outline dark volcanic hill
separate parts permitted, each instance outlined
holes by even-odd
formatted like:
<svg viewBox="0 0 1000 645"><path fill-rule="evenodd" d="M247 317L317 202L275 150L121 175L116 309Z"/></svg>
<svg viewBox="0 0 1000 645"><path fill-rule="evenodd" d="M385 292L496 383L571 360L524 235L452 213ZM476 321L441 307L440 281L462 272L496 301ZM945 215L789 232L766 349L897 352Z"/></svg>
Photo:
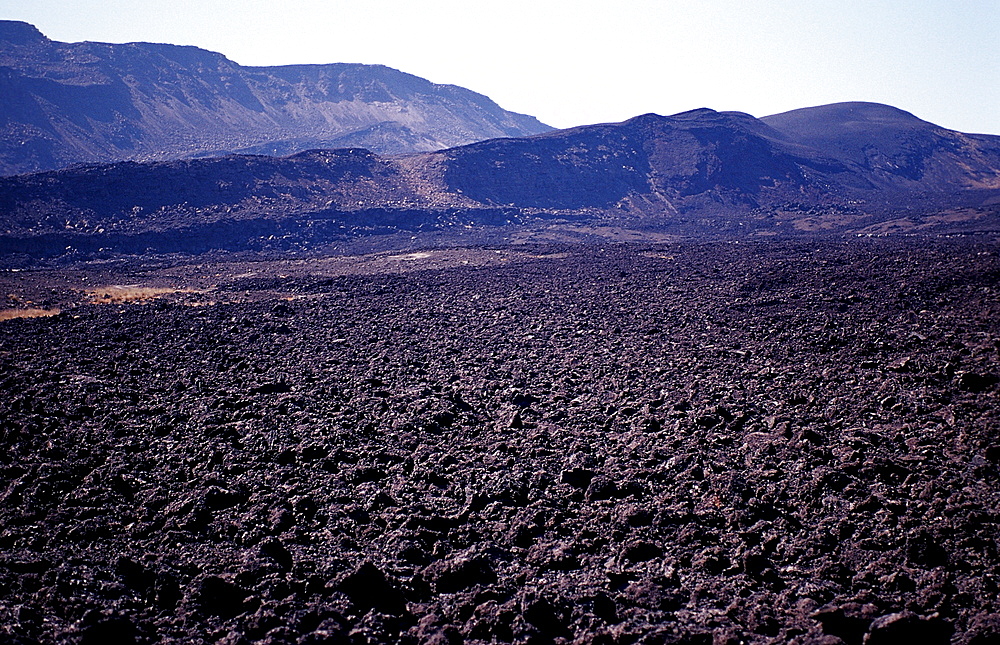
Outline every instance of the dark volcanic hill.
<svg viewBox="0 0 1000 645"><path fill-rule="evenodd" d="M848 103L801 110L758 120L748 114L701 109L664 118L650 113L619 124L589 126L516 141L486 141L441 153L449 158L449 185L481 201L542 208L621 208L655 213L715 210L716 206L732 209L782 207L793 201L815 206L864 202L871 208L888 203L895 209L919 196L939 196L949 200L967 191L1000 189L1000 137L958 133L930 124L887 105Z"/></svg>
<svg viewBox="0 0 1000 645"><path fill-rule="evenodd" d="M143 43L118 44L53 42L28 23L0 20L0 172L5 175L64 167L73 163L182 158L240 152L287 155L310 148L364 147L383 153L430 151L489 138L530 135L550 129L535 118L505 111L487 97L456 86L441 85L382 66L351 64L243 67L217 53L191 47Z"/></svg>
<svg viewBox="0 0 1000 645"><path fill-rule="evenodd" d="M909 113L890 106L871 103L851 102L808 108L765 117L761 120L792 141L857 166L872 174L871 180L881 185L913 186L912 182L921 182L924 190L948 190L951 186L990 188L998 188L997 160L1000 155L1000 137L958 133L924 121Z"/></svg>
<svg viewBox="0 0 1000 645"><path fill-rule="evenodd" d="M122 163L7 178L0 181L0 251L52 256L67 250L163 251L310 246L363 233L436 229L479 230L482 224L518 225L523 228L609 227L694 236L821 232L878 233L948 228L997 228L1000 211L1000 137L958 133L930 124L888 106L858 103L813 108L759 120L747 114L701 109L668 117L646 114L622 123L587 126L524 138L495 139L426 154L391 157L356 149L305 152L285 158L243 156L151 163Z"/></svg>

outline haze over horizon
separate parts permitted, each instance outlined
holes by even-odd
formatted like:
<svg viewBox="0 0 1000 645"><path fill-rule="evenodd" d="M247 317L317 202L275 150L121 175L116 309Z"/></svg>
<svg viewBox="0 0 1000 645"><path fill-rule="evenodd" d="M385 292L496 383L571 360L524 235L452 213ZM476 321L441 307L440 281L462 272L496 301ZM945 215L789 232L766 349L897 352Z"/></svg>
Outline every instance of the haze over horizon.
<svg viewBox="0 0 1000 645"><path fill-rule="evenodd" d="M227 0L126 2L118 0L60 2L56 0L2 0L0 19L26 20L54 41L151 42L192 45L222 53L239 64L262 66L343 62L381 64L440 83L459 85L487 95L505 108L531 115L557 128L624 120L643 113L671 114L700 107L747 112L759 117L808 106L844 101L870 101L893 105L939 125L964 132L1000 134L1000 48L995 45L1000 30L1000 3L984 0L959 3L931 0L908 3L905 10L889 0L820 0L808 3L768 0L750 6L735 0L717 0L700 4L639 0L613 6L594 0L574 3L516 0L498 6L449 0L414 3L391 0L364 3L304 1L293 4Z"/></svg>

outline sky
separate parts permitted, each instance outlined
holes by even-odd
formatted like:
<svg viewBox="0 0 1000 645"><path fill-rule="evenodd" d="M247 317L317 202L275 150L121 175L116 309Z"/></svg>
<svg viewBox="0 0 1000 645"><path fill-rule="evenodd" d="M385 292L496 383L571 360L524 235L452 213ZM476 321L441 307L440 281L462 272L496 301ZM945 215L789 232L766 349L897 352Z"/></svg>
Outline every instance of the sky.
<svg viewBox="0 0 1000 645"><path fill-rule="evenodd" d="M533 115L555 128L621 120L649 112L665 115L702 107L746 112L758 117L798 108L842 101L870 101L890 104L944 127L969 132L1000 134L1000 0L493 0L0 0L0 19L26 20L55 41L154 42L193 45L222 53L239 64L259 66L335 62L382 64L437 82L462 86L487 95L506 109Z"/></svg>

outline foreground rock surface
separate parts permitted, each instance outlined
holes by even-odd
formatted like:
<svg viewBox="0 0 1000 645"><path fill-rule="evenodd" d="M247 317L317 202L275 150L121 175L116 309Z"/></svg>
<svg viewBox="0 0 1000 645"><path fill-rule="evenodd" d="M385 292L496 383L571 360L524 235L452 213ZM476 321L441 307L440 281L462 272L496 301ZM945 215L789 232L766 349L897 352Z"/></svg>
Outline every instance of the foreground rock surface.
<svg viewBox="0 0 1000 645"><path fill-rule="evenodd" d="M998 527L1000 523L1000 446L997 405L1000 341L1000 247L994 240L888 240L536 248L508 263L386 274L229 280L247 300L188 306L177 303L87 305L53 317L0 322L0 561L0 642L446 643L881 643L902 641L986 643L1000 638Z"/></svg>

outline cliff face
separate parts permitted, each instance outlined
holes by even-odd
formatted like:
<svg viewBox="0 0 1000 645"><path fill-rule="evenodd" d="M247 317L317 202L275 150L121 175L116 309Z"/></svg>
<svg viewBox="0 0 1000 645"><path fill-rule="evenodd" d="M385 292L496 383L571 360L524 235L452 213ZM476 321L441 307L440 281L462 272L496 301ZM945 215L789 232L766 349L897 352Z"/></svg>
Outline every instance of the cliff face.
<svg viewBox="0 0 1000 645"><path fill-rule="evenodd" d="M76 163L183 158L239 152L285 155L312 148L365 147L381 153L430 151L490 138L529 135L550 130L535 118L506 111L484 96L460 87L441 85L382 66L350 64L311 65L276 67L243 67L217 53L191 47L143 43L115 44L53 42L27 23L0 21L0 174L13 174L64 167Z"/></svg>

